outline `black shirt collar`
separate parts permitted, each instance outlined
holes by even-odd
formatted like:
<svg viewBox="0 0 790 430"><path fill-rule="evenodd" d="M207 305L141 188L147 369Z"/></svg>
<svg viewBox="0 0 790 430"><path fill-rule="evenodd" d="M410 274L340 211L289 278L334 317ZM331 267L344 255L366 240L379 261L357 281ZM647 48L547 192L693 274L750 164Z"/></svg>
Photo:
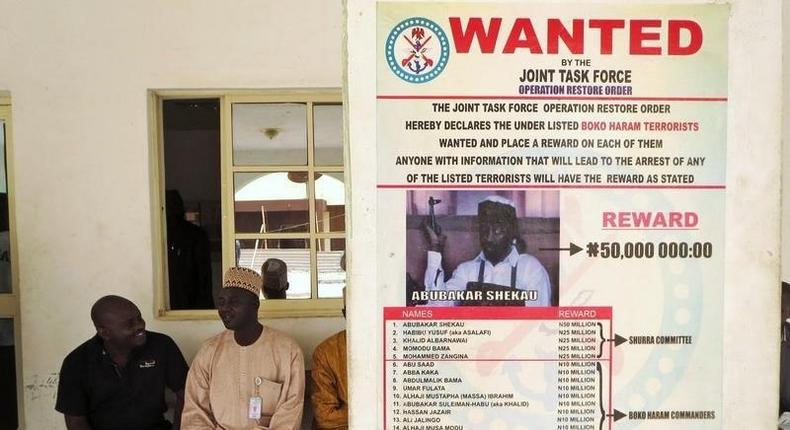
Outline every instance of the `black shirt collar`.
<svg viewBox="0 0 790 430"><path fill-rule="evenodd" d="M110 357L109 354L104 347L103 341L97 334L92 338L91 338L88 344L88 349L91 360L98 362L105 360L111 363L114 363ZM142 352L145 350L148 344L148 339L145 344L135 348L130 352L129 358L127 366L137 360ZM149 334L146 330L147 336Z"/></svg>

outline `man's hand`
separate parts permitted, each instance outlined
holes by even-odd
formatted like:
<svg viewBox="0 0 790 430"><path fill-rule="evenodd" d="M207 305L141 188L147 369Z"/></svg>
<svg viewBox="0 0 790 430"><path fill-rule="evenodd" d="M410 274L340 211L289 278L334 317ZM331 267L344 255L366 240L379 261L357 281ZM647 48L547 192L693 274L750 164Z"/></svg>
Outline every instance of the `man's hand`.
<svg viewBox="0 0 790 430"><path fill-rule="evenodd" d="M425 238L428 243L428 249L431 251L442 252L444 248L446 240L446 236L442 234L439 228L439 232L435 231L431 227L427 221L424 222L422 227Z"/></svg>

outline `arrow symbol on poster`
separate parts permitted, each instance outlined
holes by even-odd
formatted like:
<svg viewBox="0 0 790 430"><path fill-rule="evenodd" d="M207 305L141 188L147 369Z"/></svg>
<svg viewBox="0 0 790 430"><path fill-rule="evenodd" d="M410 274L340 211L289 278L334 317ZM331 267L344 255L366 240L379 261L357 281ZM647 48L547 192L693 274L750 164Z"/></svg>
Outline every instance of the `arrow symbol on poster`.
<svg viewBox="0 0 790 430"><path fill-rule="evenodd" d="M571 242L569 247L565 248L539 248L539 250L544 251L558 250L559 251L569 251L569 254L572 256L581 251L583 249L582 248L575 244Z"/></svg>
<svg viewBox="0 0 790 430"><path fill-rule="evenodd" d="M616 347L626 342L628 342L627 338L624 337L618 334L615 334L615 338L613 339L606 339L606 341L614 341L615 343L615 347Z"/></svg>
<svg viewBox="0 0 790 430"><path fill-rule="evenodd" d="M626 414L616 409L614 409L612 414L607 414L607 416L612 417L613 417L615 422L627 416L626 415Z"/></svg>

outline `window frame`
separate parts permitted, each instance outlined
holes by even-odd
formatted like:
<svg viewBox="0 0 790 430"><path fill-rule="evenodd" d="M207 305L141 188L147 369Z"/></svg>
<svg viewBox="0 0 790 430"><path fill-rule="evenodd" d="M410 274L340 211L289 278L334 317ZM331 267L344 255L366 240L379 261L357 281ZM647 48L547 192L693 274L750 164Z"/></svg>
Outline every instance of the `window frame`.
<svg viewBox="0 0 790 430"><path fill-rule="evenodd" d="M320 89L236 90L173 90L159 89L149 90L149 139L151 143L152 196L153 206L153 232L154 284L155 288L154 313L160 320L218 320L216 310L171 310L169 304L167 265L165 204L163 102L167 100L213 98L218 99L220 108L220 151L222 259L222 273L235 264L235 239L278 238L310 238L311 285L311 297L307 299L261 300L259 316L265 318L322 317L342 317L343 298L318 298L317 241L325 239L344 239L348 245L348 224L349 202L347 160L347 143L343 143L343 164L338 166L316 166L314 162L313 121L313 105L339 104L346 111L341 89L327 88ZM232 107L233 103L304 103L306 107L307 149L307 162L304 166L280 165L250 166L246 165L233 166ZM234 173L245 173L283 171L286 167L290 171L306 171L311 179L307 184L310 227L307 233L235 233L234 191ZM316 232L315 186L314 176L315 172L343 172L345 188L345 231L322 233Z"/></svg>
<svg viewBox="0 0 790 430"><path fill-rule="evenodd" d="M13 158L13 134L11 96L7 91L0 91L0 123L4 123L4 136L6 175L6 185L8 198L9 234L11 277L11 294L0 294L0 318L13 320L16 376L17 404L17 416L20 429L24 426L24 393L22 389L22 345L19 297L20 295L19 288L18 257L15 209L15 180Z"/></svg>

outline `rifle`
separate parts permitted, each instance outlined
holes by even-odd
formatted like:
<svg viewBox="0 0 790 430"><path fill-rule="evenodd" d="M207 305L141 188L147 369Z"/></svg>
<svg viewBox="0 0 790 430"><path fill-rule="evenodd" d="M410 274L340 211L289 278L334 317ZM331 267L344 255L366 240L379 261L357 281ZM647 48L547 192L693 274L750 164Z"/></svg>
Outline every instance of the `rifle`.
<svg viewBox="0 0 790 430"><path fill-rule="evenodd" d="M437 236L441 234L441 226L437 222L435 213L434 206L442 202L440 199L436 199L432 196L430 196L428 201L429 207L429 221L428 223L431 229L435 232Z"/></svg>

